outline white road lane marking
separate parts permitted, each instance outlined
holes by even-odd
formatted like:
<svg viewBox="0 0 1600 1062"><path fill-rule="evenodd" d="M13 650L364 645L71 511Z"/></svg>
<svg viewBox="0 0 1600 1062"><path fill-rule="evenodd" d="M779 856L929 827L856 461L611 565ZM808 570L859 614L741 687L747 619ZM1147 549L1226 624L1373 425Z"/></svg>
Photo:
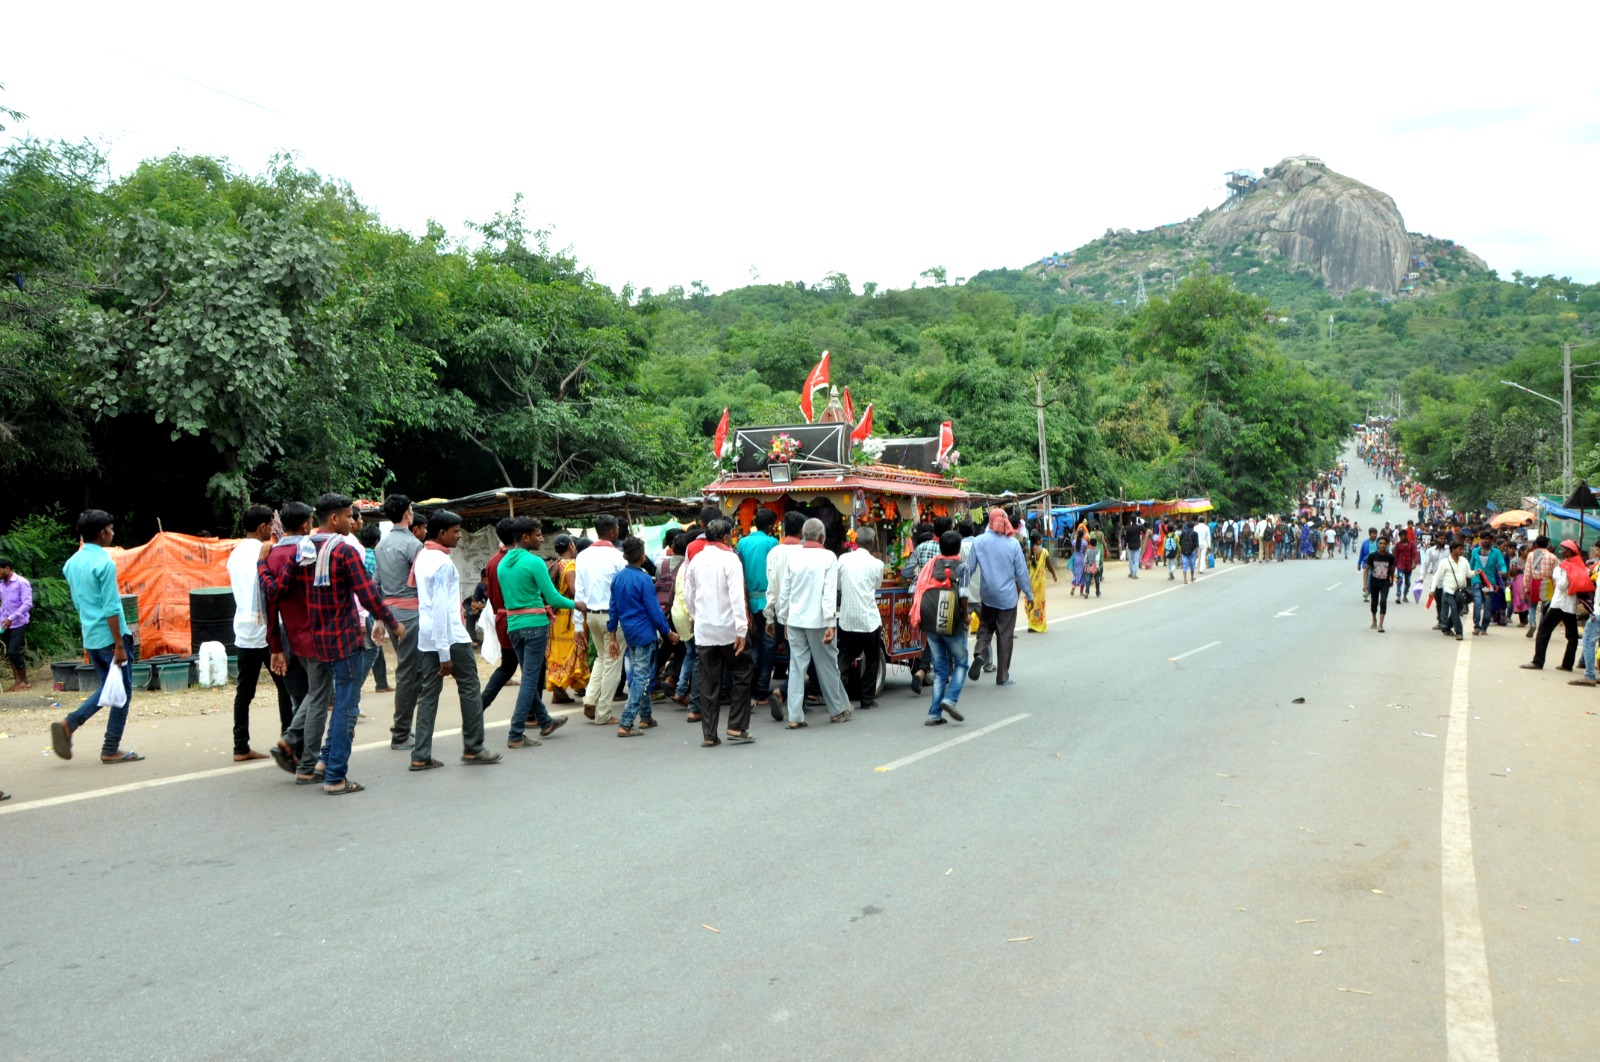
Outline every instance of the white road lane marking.
<svg viewBox="0 0 1600 1062"><path fill-rule="evenodd" d="M878 773L888 772L907 765L971 740L978 738L1003 727L1030 717L1031 713L1021 713L943 742L889 763L875 768Z"/></svg>
<svg viewBox="0 0 1600 1062"><path fill-rule="evenodd" d="M235 764L229 766L155 778L130 783L16 803L0 804L0 816L144 790L227 775L237 775L247 771L276 766L275 762L269 759ZM353 745L351 753L389 747L390 741L386 738L378 741ZM434 740L461 734L461 728L434 731ZM486 723L486 730L510 725L508 720L495 723ZM564 711L550 712L552 716L576 714L577 708ZM120 770L128 770L131 766L119 766Z"/></svg>
<svg viewBox="0 0 1600 1062"><path fill-rule="evenodd" d="M1207 644L1179 655L1177 656L1169 657L1169 662L1176 662L1222 644L1219 640Z"/></svg>
<svg viewBox="0 0 1600 1062"><path fill-rule="evenodd" d="M1336 583L1324 589L1327 591L1331 591L1336 589L1343 584L1341 583Z"/></svg>
<svg viewBox="0 0 1600 1062"><path fill-rule="evenodd" d="M1461 642L1454 671L1443 770L1441 825L1441 862L1447 1050L1450 1062L1494 1062L1499 1058L1495 1020L1473 858L1469 786L1467 776L1468 679L1471 641Z"/></svg>
<svg viewBox="0 0 1600 1062"><path fill-rule="evenodd" d="M1179 583L1174 586L1150 593L1142 597L1124 600L1059 617L1051 615L1050 622L1065 622L1149 600L1155 597L1190 588L1184 584ZM1246 565L1237 564L1207 572L1203 582L1207 583L1226 574L1244 569ZM1192 586L1202 585L1202 581L1196 581Z"/></svg>
<svg viewBox="0 0 1600 1062"><path fill-rule="evenodd" d="M1291 607L1287 610L1276 613L1274 618L1290 617L1291 618L1298 618L1295 614L1299 606L1297 605Z"/></svg>

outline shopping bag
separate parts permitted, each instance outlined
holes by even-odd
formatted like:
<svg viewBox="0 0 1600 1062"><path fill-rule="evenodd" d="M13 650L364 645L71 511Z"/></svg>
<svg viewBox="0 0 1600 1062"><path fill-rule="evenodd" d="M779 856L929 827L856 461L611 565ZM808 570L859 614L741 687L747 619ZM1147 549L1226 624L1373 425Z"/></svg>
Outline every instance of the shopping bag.
<svg viewBox="0 0 1600 1062"><path fill-rule="evenodd" d="M122 667L113 661L106 678L101 688L98 702L101 707L113 708L125 706L128 700L128 695L122 672Z"/></svg>
<svg viewBox="0 0 1600 1062"><path fill-rule="evenodd" d="M502 658L502 650L496 630L495 610L487 604L479 614L477 625L481 638L480 654L486 663L498 668Z"/></svg>
<svg viewBox="0 0 1600 1062"><path fill-rule="evenodd" d="M1208 553L1207 558L1206 565L1208 569L1214 569L1216 561L1214 553Z"/></svg>

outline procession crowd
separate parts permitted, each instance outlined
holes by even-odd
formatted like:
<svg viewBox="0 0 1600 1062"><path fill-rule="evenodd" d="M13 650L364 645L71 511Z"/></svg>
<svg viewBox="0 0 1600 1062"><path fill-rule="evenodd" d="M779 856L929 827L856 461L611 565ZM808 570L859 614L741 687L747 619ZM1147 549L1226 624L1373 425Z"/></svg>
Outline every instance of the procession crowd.
<svg viewBox="0 0 1600 1062"><path fill-rule="evenodd" d="M764 706L791 731L807 727L806 709L824 706L830 723L843 723L875 701L881 619L876 595L886 573L872 529L863 526L839 555L824 546L825 524L802 513L759 509L749 532L733 540L733 523L710 505L653 560L620 517L598 515L592 540L559 534L547 559L543 524L530 517L506 518L495 527L501 545L485 570L484 644L497 667L482 686L459 573L450 555L461 539L462 519L445 509L420 517L405 495L389 495L381 511L389 531L366 525L349 497L328 493L309 505L251 506L242 516L246 534L228 558L239 669L234 716L234 761L265 759L249 745L249 714L263 669L274 683L281 734L268 752L297 782L337 796L363 790L348 774L362 687L392 639L396 663L390 749L408 751L411 772L444 767L432 750L444 679L453 679L462 717L463 765L495 765L503 755L486 747L484 711L521 670L506 748L533 749L567 722L544 704L581 698L584 717L629 739L658 726L653 704L670 698L701 726L702 747L753 743L751 711ZM1014 514L991 509L985 529L944 518L916 528L916 544L902 574L915 586L910 622L926 635L927 650L913 668L912 693L932 686L926 726L959 721L962 686L988 669L1007 687L1019 597L1034 605L1033 582ZM131 699L131 639L110 552L115 530L110 514L89 509L77 521L83 544L63 569L98 683L76 710L50 726L55 754L71 760L75 733L106 707L100 762L120 765L145 758L121 744ZM721 708L729 708L728 729L719 735ZM787 682L773 678L786 657Z"/></svg>

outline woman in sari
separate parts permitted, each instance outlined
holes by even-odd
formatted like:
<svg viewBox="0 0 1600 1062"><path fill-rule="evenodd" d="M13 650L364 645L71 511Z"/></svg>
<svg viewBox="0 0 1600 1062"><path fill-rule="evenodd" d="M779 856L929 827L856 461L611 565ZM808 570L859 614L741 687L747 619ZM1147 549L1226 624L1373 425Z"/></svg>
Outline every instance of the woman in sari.
<svg viewBox="0 0 1600 1062"><path fill-rule="evenodd" d="M1071 548L1071 558L1070 562L1072 582L1072 587L1069 596L1076 595L1082 590L1086 591L1085 569L1088 546L1087 534L1085 529L1081 524L1075 533ZM1034 560L1030 555L1030 572L1034 570ZM1033 581L1042 586L1042 581L1036 575Z"/></svg>
<svg viewBox="0 0 1600 1062"><path fill-rule="evenodd" d="M1027 607L1028 630L1043 634L1046 630L1045 576L1047 572L1052 581L1058 581L1047 549L1036 540L1032 545L1029 567L1033 603ZM1074 546L1074 564L1076 568L1082 555L1078 547L1086 541L1080 528L1079 536Z"/></svg>
<svg viewBox="0 0 1600 1062"><path fill-rule="evenodd" d="M1144 543L1140 560L1140 567L1145 570L1153 569L1156 559L1160 555L1159 526L1156 522L1152 524L1148 532L1144 537Z"/></svg>
<svg viewBox="0 0 1600 1062"><path fill-rule="evenodd" d="M583 690L588 685L589 675L587 637L579 638L574 622L575 611L562 609L551 617L546 682L553 703L573 703L568 689ZM574 590L576 543L570 536L564 534L556 537L554 544L556 556L552 564L552 581L563 595L571 597Z"/></svg>

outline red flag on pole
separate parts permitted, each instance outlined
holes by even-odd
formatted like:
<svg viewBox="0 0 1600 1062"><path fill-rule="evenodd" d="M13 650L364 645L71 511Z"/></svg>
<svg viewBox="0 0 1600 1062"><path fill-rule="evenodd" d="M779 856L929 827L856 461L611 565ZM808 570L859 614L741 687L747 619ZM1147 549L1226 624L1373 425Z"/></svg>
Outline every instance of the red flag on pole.
<svg viewBox="0 0 1600 1062"><path fill-rule="evenodd" d="M850 437L853 442L864 442L872 433L872 405L870 402L861 419L860 423L851 433Z"/></svg>
<svg viewBox="0 0 1600 1062"><path fill-rule="evenodd" d="M808 424L814 421L812 397L815 392L829 387L829 352L825 350L816 366L811 372L802 386L800 398L800 407Z"/></svg>
<svg viewBox="0 0 1600 1062"><path fill-rule="evenodd" d="M727 439L729 423L729 410L725 406L715 432L713 444L713 457L719 459L723 458Z"/></svg>
<svg viewBox="0 0 1600 1062"><path fill-rule="evenodd" d="M937 459L942 460L954 449L953 428L953 422L947 420L940 425Z"/></svg>
<svg viewBox="0 0 1600 1062"><path fill-rule="evenodd" d="M846 423L856 423L856 416L854 407L849 392L848 387L844 387L841 393L841 402L846 418Z"/></svg>

